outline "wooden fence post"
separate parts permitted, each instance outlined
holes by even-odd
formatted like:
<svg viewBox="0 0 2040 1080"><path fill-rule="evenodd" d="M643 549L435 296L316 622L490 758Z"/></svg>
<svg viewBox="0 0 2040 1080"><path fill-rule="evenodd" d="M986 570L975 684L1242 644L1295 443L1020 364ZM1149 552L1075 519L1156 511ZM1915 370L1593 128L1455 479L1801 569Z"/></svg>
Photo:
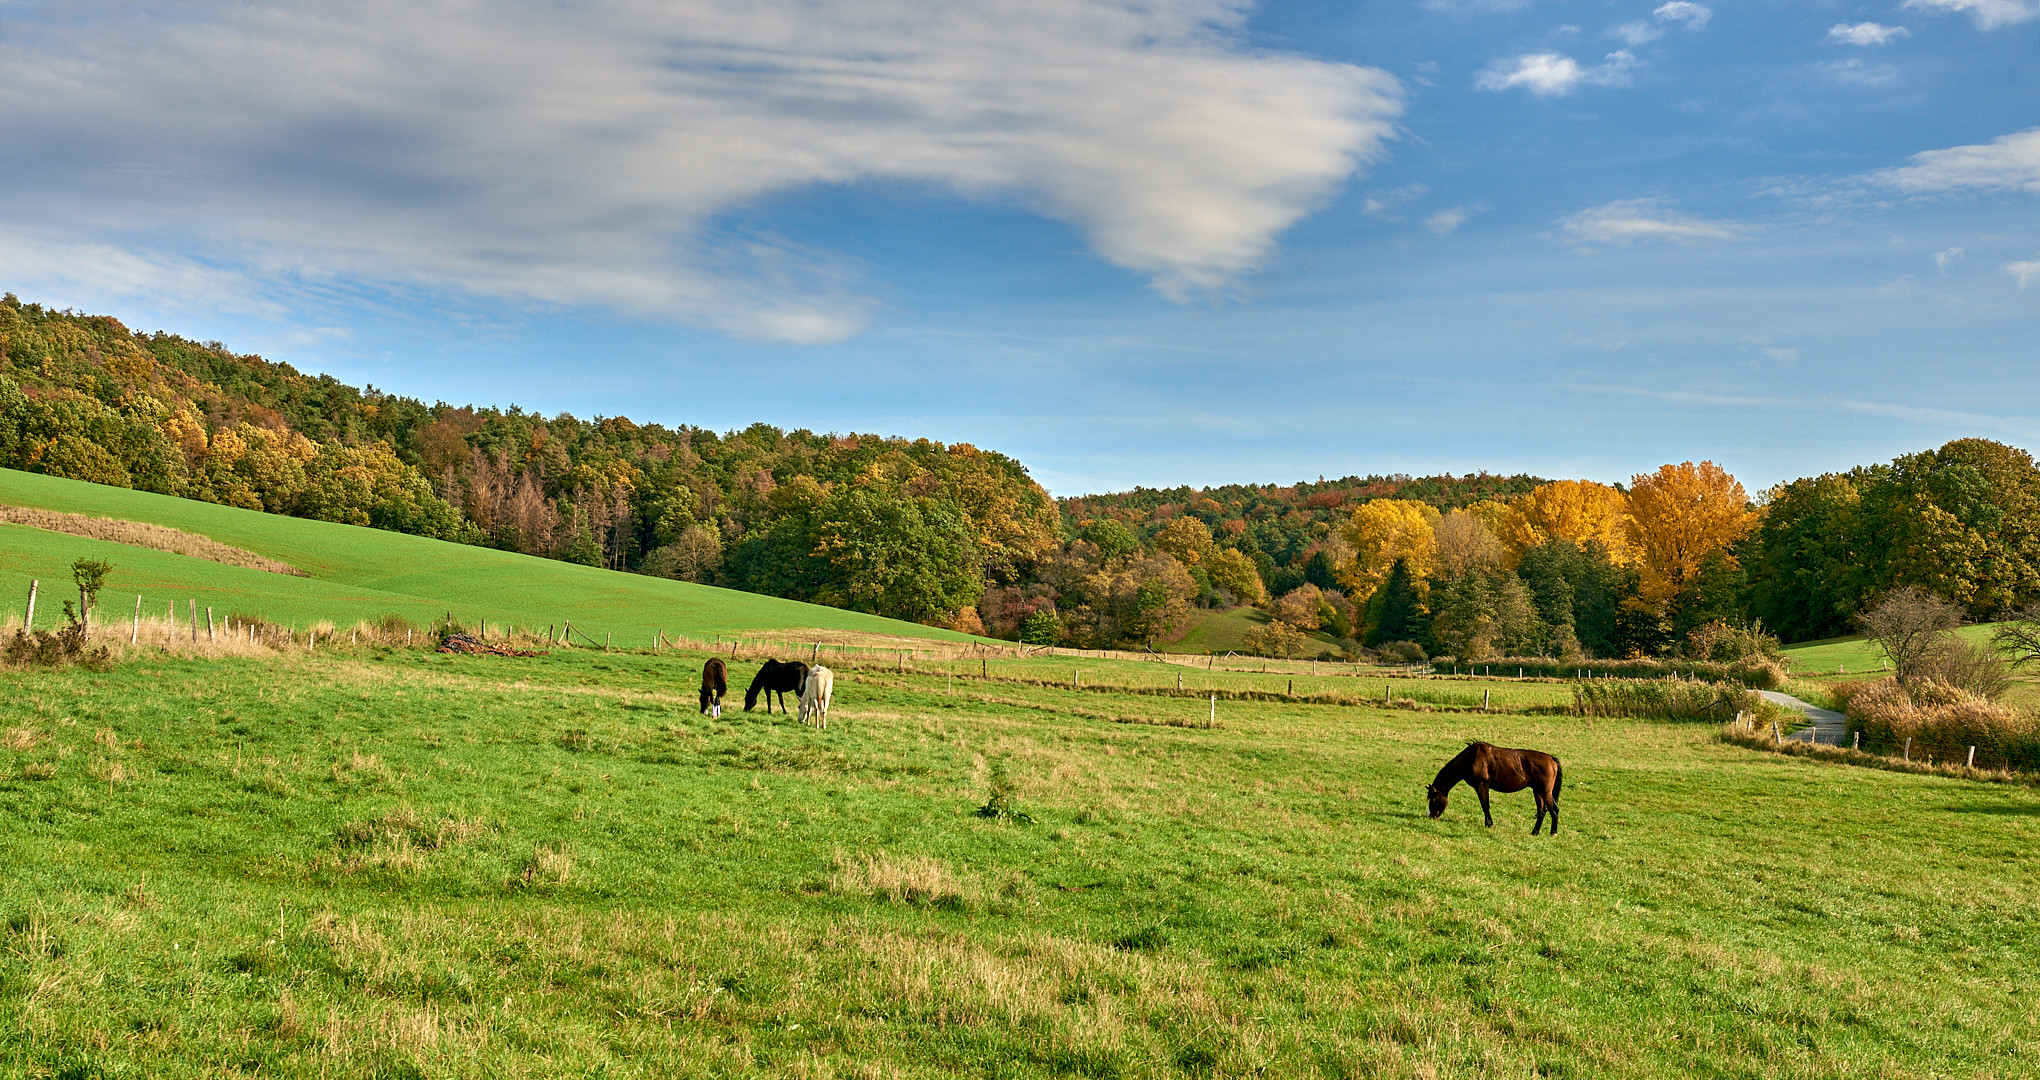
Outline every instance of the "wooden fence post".
<svg viewBox="0 0 2040 1080"><path fill-rule="evenodd" d="M1912 739L1910 736L1906 738L1903 753L1903 760L1909 763L1910 757L1910 746Z"/></svg>
<svg viewBox="0 0 2040 1080"><path fill-rule="evenodd" d="M1482 709L1483 713L1488 713L1491 693L1491 688L1485 688L1483 694L1483 702Z"/></svg>
<svg viewBox="0 0 2040 1080"><path fill-rule="evenodd" d="M1976 748L1972 743L1968 748L1967 762L1965 768L1974 769L1975 752Z"/></svg>
<svg viewBox="0 0 2040 1080"><path fill-rule="evenodd" d="M1179 671L1176 675L1176 688L1179 692L1183 690L1183 682L1181 673Z"/></svg>
<svg viewBox="0 0 2040 1080"><path fill-rule="evenodd" d="M191 639L194 643L197 640L196 635L196 627L197 609L195 598L189 600L190 606L190 617Z"/></svg>
<svg viewBox="0 0 2040 1080"><path fill-rule="evenodd" d="M1210 698L1210 710L1209 725L1215 727L1215 716L1216 696L1214 691Z"/></svg>
<svg viewBox="0 0 2040 1080"><path fill-rule="evenodd" d="M215 630L213 610L209 605L206 609L207 627L207 638L210 641L215 639Z"/></svg>
<svg viewBox="0 0 2040 1080"><path fill-rule="evenodd" d="M1852 749L1860 751L1860 743L1861 731L1859 729L1852 732Z"/></svg>
<svg viewBox="0 0 2040 1080"><path fill-rule="evenodd" d="M133 624L133 629L131 633L131 645L138 643L139 629L139 621L143 600L142 596L138 594L135 609Z"/></svg>
<svg viewBox="0 0 2040 1080"><path fill-rule="evenodd" d="M24 626L25 630L32 630L36 601L39 588L39 579L32 579L28 596Z"/></svg>

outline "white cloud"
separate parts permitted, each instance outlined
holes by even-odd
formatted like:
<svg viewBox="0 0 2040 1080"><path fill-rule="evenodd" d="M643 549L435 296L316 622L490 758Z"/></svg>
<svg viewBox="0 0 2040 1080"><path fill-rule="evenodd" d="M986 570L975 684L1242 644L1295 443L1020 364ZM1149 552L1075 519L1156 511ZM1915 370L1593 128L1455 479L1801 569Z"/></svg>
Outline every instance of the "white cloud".
<svg viewBox="0 0 2040 1080"><path fill-rule="evenodd" d="M1403 187L1367 193L1362 202L1362 212L1369 216L1390 220L1401 220L1399 209L1426 193L1429 189L1424 184L1412 184Z"/></svg>
<svg viewBox="0 0 2040 1080"><path fill-rule="evenodd" d="M1903 26L1884 26L1874 22L1864 22L1855 25L1839 24L1832 27L1828 36L1835 42L1858 46L1881 46L1899 38L1908 37L1910 32Z"/></svg>
<svg viewBox="0 0 2040 1080"><path fill-rule="evenodd" d="M2018 281L2019 286L2023 289L2036 280L2040 280L2040 259L2031 261L2018 261L2006 263L2002 268Z"/></svg>
<svg viewBox="0 0 2040 1080"><path fill-rule="evenodd" d="M1963 254L1963 248L1959 247L1948 248L1936 253L1931 257L1937 268L1943 272L1951 265L1960 260Z"/></svg>
<svg viewBox="0 0 2040 1080"><path fill-rule="evenodd" d="M1475 84L1480 89L1499 91L1521 87L1538 96L1561 96L1569 93L1581 84L1604 85L1621 85L1627 81L1626 72L1634 63L1634 57L1625 50L1607 54L1602 65L1587 69L1570 57L1555 53L1527 54L1495 62L1476 76Z"/></svg>
<svg viewBox="0 0 2040 1080"><path fill-rule="evenodd" d="M1702 29L1711 21L1712 11L1707 6L1687 0L1671 0L1654 9L1653 14L1660 22L1682 22L1690 32Z"/></svg>
<svg viewBox="0 0 2040 1080"><path fill-rule="evenodd" d="M1847 59L1828 63L1822 66L1829 76L1839 82L1863 86L1885 86L1897 81L1901 74L1900 69L1890 64L1866 64L1859 58L1852 57Z"/></svg>
<svg viewBox="0 0 2040 1080"><path fill-rule="evenodd" d="M888 180L1021 205L1075 226L1103 259L1142 274L1172 298L1222 288L1264 262L1281 232L1323 204L1391 139L1402 87L1383 72L1248 47L1239 0L1047 0L1022 6L874 0L847 8L798 0L475 4L459 0L389 0L295 7L212 0L163 19L143 3L93 19L10 20L0 43L1 224L72 223L53 243L120 254L164 287L214 273L261 282L294 275L619 309L786 340L830 340L857 331L867 311L853 270L826 251L738 228L728 215L763 198L832 185Z"/></svg>
<svg viewBox="0 0 2040 1080"><path fill-rule="evenodd" d="M1910 193L1925 194L1959 190L2014 191L2040 195L2040 126L2001 137L1986 144L1974 144L1914 154L1908 166L1873 173L1877 179Z"/></svg>
<svg viewBox="0 0 2040 1080"><path fill-rule="evenodd" d="M2040 15L2040 0L1906 0L1901 6L1907 9L1952 12L1968 12L1978 28L1988 31L1999 27L2028 21Z"/></svg>
<svg viewBox="0 0 2040 1080"><path fill-rule="evenodd" d="M1453 232L1471 216L1470 211L1463 207L1452 207L1429 216L1425 220L1426 227L1435 235L1444 236Z"/></svg>
<svg viewBox="0 0 2040 1080"><path fill-rule="evenodd" d="M1655 198L1616 201L1587 209L1561 220L1560 227L1569 238L1580 244L1626 244L1638 241L1692 242L1736 239L1745 229L1734 223L1704 220L1676 213Z"/></svg>
<svg viewBox="0 0 2040 1080"><path fill-rule="evenodd" d="M1608 30L1607 34L1620 40L1631 47L1640 46L1654 41L1663 36L1663 29L1642 21L1633 21L1615 26Z"/></svg>

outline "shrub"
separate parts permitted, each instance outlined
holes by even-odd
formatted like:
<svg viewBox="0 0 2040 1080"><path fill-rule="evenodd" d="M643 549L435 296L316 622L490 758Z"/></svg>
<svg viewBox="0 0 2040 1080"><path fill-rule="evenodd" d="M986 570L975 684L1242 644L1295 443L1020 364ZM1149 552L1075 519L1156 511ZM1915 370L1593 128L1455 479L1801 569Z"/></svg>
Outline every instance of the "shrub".
<svg viewBox="0 0 2040 1080"><path fill-rule="evenodd" d="M63 606L65 625L54 631L18 629L7 642L5 652L7 664L19 667L59 668L74 664L101 670L110 666L110 651L104 646L96 650L88 650L86 626L80 619L71 602L66 601Z"/></svg>
<svg viewBox="0 0 2040 1080"><path fill-rule="evenodd" d="M1629 717L1677 721L1710 721L1719 723L1731 720L1740 712L1759 713L1763 699L1746 687L1682 679L1596 679L1576 683L1574 711L1578 716Z"/></svg>
<svg viewBox="0 0 2040 1080"><path fill-rule="evenodd" d="M1243 648L1251 654L1276 658L1288 658L1304 646L1305 637L1303 633L1285 622L1276 619L1265 626L1248 632L1243 636Z"/></svg>
<svg viewBox="0 0 2040 1080"><path fill-rule="evenodd" d="M1382 643L1375 651L1384 660L1393 663L1413 664L1425 662L1428 658L1424 649L1418 643L1407 641L1392 641Z"/></svg>
<svg viewBox="0 0 2040 1080"><path fill-rule="evenodd" d="M1992 702L1975 693L1922 677L1909 689L1895 678L1837 685L1834 690L1853 726L1861 730L1864 750L1893 755L1903 753L1909 739L1914 760L1931 757L1948 762L1966 761L1968 746L1978 747L1979 760L2019 769L2040 769L2040 723L2033 716Z"/></svg>

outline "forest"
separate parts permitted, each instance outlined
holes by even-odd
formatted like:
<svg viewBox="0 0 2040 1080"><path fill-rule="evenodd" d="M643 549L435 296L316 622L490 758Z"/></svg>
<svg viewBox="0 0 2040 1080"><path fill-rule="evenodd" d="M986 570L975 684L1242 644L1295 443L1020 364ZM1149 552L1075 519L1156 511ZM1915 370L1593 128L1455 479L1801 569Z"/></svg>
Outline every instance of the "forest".
<svg viewBox="0 0 2040 1080"><path fill-rule="evenodd" d="M967 444L753 426L736 432L415 400L170 334L132 332L114 318L51 309L7 295L0 302L0 466L277 513L336 521L797 599L1031 642L1089 647L1163 648L1207 611L1253 606L1269 617L1249 645L1270 654L1391 652L1405 655L1724 658L1773 637L1795 642L1848 633L1874 598L1907 585L1925 589L1982 620L2040 599L2040 475L2026 451L1978 438L1753 493L1711 462L1668 464L1617 485L1516 475L1350 477L1293 484L1158 489L1054 499L1012 458Z"/></svg>

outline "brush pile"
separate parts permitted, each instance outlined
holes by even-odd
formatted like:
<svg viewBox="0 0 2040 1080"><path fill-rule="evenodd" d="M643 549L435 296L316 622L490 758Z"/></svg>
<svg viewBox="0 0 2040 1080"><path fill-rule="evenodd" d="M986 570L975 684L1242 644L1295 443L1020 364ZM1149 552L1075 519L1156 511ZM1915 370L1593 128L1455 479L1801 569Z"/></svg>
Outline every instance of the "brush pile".
<svg viewBox="0 0 2040 1080"><path fill-rule="evenodd" d="M546 652L517 650L488 644L473 636L460 632L443 635L436 651L443 653L516 657L534 657L550 655Z"/></svg>

